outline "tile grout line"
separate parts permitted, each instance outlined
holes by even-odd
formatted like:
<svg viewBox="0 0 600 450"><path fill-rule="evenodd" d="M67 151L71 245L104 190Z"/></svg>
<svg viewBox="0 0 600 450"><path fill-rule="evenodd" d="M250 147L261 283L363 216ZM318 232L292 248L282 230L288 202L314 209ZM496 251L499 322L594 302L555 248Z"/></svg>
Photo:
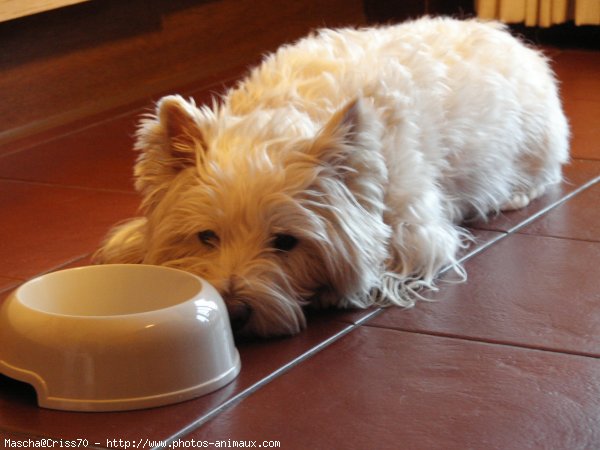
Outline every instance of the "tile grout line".
<svg viewBox="0 0 600 450"><path fill-rule="evenodd" d="M586 243L595 244L600 243L600 240L595 238L579 238L563 236L553 234L549 233L545 234L541 234L522 232L517 231L517 235L524 236L533 238L537 237L540 238L560 240L565 241L582 242Z"/></svg>
<svg viewBox="0 0 600 450"><path fill-rule="evenodd" d="M481 246L476 248L459 259L457 263L462 264L468 260L502 240L512 235L539 218L569 200L576 195L589 188L600 181L600 175L599 175L583 184L557 201L548 205L507 230L491 230L483 229L483 231L489 231L499 233L496 237ZM450 265L440 270L439 276L450 270L454 266Z"/></svg>
<svg viewBox="0 0 600 450"><path fill-rule="evenodd" d="M28 145L21 147L0 155L0 158L7 156L14 155L21 152L27 151L33 148L47 144L63 138L65 138L98 126L108 123L112 121L121 119L131 115L133 120L135 120L135 116L141 114L145 107L135 107L133 108L90 123L84 123L79 126L75 126L75 129L71 129L46 138ZM86 120L84 116L71 122ZM26 135L16 140L25 139L30 136ZM12 140L7 140L6 145L10 144ZM47 129L60 128L60 124L59 126ZM33 132L31 135L42 134ZM68 124L64 124L63 126L68 126Z"/></svg>
<svg viewBox="0 0 600 450"><path fill-rule="evenodd" d="M490 231L500 234L496 237L458 259L458 263L462 264L468 260L502 240L516 233L542 216L548 213L552 210L565 203L575 196L591 187L597 183L600 183L600 174L580 186L560 199L548 205L507 230L494 230L480 229L483 231ZM556 236L534 235L530 236L535 236L573 240L578 240L580 239L566 238ZM450 265L440 270L439 276L450 270L454 266Z"/></svg>
<svg viewBox="0 0 600 450"><path fill-rule="evenodd" d="M395 331L434 337L439 337L461 341L465 341L497 346L516 348L524 350L528 350L571 356L596 359L600 359L600 355L581 351L567 350L560 350L549 347L538 346L532 345L528 345L506 341L466 336L450 333L421 330L413 330L405 328L392 328L380 325L370 325L368 327Z"/></svg>
<svg viewBox="0 0 600 450"><path fill-rule="evenodd" d="M102 116L112 109L117 110L121 109L123 111L89 123L85 123L85 115L70 121L75 124L78 121L84 121L81 125L63 132L43 138L36 142L19 147L0 155L0 158L29 150L37 146L43 145L87 130L104 124L130 116L135 124L145 112L152 114L154 110L154 106L159 99L153 100L154 96L160 96L169 95L164 92L181 91L181 95L192 96L201 94L205 91L211 94L211 97L217 97L220 90L224 87L226 83L234 82L240 78L236 76L224 78L224 80L211 82L205 86L192 88L190 85L185 90L183 86L165 90L163 93L151 94L145 99L138 99L124 105L118 106L92 114ZM0 145L9 145L13 142L51 130L54 128L68 127L68 122L39 132L34 132L29 135L25 135L14 140L10 139Z"/></svg>
<svg viewBox="0 0 600 450"><path fill-rule="evenodd" d="M89 191L105 193L123 194L135 196L139 196L139 193L133 190L133 185L131 190L118 189L112 188L92 187L77 185L72 185L55 183L32 180L8 178L0 176L0 182L14 183L38 186L44 187L61 188L74 190Z"/></svg>
<svg viewBox="0 0 600 450"><path fill-rule="evenodd" d="M4 288L0 288L0 296L7 294L16 289L23 284L29 281L52 272L59 271L65 269L67 266L92 255L94 252L88 252L71 258L63 262L42 271L34 274L23 279L16 278L12 277L6 277L12 279L16 282L8 285Z"/></svg>
<svg viewBox="0 0 600 450"><path fill-rule="evenodd" d="M15 279L15 283L6 285L4 288L0 288L0 304L2 301L3 297L8 296L12 291L16 289L22 284L26 281L22 280L19 280Z"/></svg>
<svg viewBox="0 0 600 450"><path fill-rule="evenodd" d="M506 233L511 234L517 232L542 216L559 206L565 203L572 198L591 187L600 181L600 175L597 175L565 195L556 201L548 205L507 230Z"/></svg>
<svg viewBox="0 0 600 450"><path fill-rule="evenodd" d="M539 211L516 225L512 227L507 231L507 235L513 234L517 232L550 211L561 205L565 203L572 198L591 187L600 181L600 175L599 175L583 184L574 190L555 202L543 208Z"/></svg>
<svg viewBox="0 0 600 450"><path fill-rule="evenodd" d="M600 183L600 175L597 175L554 202L542 208L538 211L517 224L511 227L507 230L502 229L484 228L477 228L476 225L473 229L481 231L487 231L499 233L503 233L509 235L520 230L551 210L561 205L576 195L598 183ZM597 161L595 160L589 160L578 158L577 161Z"/></svg>
<svg viewBox="0 0 600 450"><path fill-rule="evenodd" d="M382 314L385 309L380 307L373 311L301 355L289 362L208 412L170 437L165 442L165 447L159 446L154 449L166 448L170 444L199 428L207 422L221 413L240 402L253 393L327 347L353 331L366 324L374 318ZM463 263L519 230L546 213L564 203L581 192L600 181L599 175L555 202L547 206L507 231L503 231L498 236L460 258L458 263ZM497 345L502 345L540 351L553 351L532 347L514 345L506 343L482 340L456 336L405 330L399 330L406 332L458 339ZM591 355L555 351L556 353L590 357ZM441 270L440 274L447 272L453 266L447 266Z"/></svg>
<svg viewBox="0 0 600 450"><path fill-rule="evenodd" d="M165 440L165 446L157 446L153 450L167 447L172 443L199 428L207 422L218 415L225 410L232 407L263 387L286 373L301 363L315 355L358 328L364 323L383 312L383 308L377 308L363 317L357 320L355 323L349 324L341 330L300 355L250 386L227 400L183 428Z"/></svg>
<svg viewBox="0 0 600 450"><path fill-rule="evenodd" d="M70 259L59 264L34 276L34 277L38 277L47 274L51 272L62 270L67 266L76 262L84 259L91 256L95 252L87 252L71 258Z"/></svg>

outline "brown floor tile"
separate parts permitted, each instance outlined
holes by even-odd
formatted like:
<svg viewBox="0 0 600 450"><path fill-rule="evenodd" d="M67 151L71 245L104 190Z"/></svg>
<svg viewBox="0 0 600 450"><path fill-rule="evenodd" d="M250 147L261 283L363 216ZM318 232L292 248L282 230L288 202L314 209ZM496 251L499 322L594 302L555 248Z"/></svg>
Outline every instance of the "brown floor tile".
<svg viewBox="0 0 600 450"><path fill-rule="evenodd" d="M552 187L546 194L535 200L525 208L519 210L507 212L503 212L495 216L490 217L486 222L480 221L468 224L472 228L476 229L493 230L507 232L511 231L520 226L537 215L554 206L566 197L596 179L600 176L600 161L582 160L574 159L564 169L564 180L560 185Z"/></svg>
<svg viewBox="0 0 600 450"><path fill-rule="evenodd" d="M499 239L505 236L507 233L476 229L468 229L472 236L473 241L468 243L468 247L464 249L460 252L459 257L463 259L467 259L471 257L494 243Z"/></svg>
<svg viewBox="0 0 600 450"><path fill-rule="evenodd" d="M560 82L561 88L562 98L600 101L600 79L597 77L600 72L600 52L596 51L576 50L570 50L566 51L561 51L556 54L552 55L553 67Z"/></svg>
<svg viewBox="0 0 600 450"><path fill-rule="evenodd" d="M0 228L0 235L7 238L0 240L0 274L5 277L25 279L69 262L95 250L108 229L116 222L135 215L139 201L137 195L131 194L68 188L45 185L0 180L0 210L11 212L4 215Z"/></svg>
<svg viewBox="0 0 600 450"><path fill-rule="evenodd" d="M589 74L585 71L582 77L582 74L564 76L559 78L561 97L564 101L574 102L577 101L585 101L600 102L600 93L598 93L600 86L600 82L597 75L600 71L595 74ZM597 53L600 57L600 52Z"/></svg>
<svg viewBox="0 0 600 450"><path fill-rule="evenodd" d="M22 284L25 280L13 279L0 277L0 306L6 297ZM74 260L68 262L68 263L54 267L49 270L53 271L60 270L71 268L84 266L93 264L91 259L93 253L90 253Z"/></svg>
<svg viewBox="0 0 600 450"><path fill-rule="evenodd" d="M67 439L85 438L93 442L100 442L113 438L134 440L143 439L165 439L210 413L225 402L245 395L268 381L280 371L286 370L286 366L306 357L306 353L347 329L350 326L324 317L311 318L308 330L293 338L237 342L242 361L242 369L240 374L232 383L213 393L197 399L169 406L139 411L108 413L78 413L55 411L38 408L35 403L35 394L29 386L12 380L0 375L0 430L6 429L25 434L34 434Z"/></svg>
<svg viewBox="0 0 600 450"><path fill-rule="evenodd" d="M55 271L72 268L84 266L93 264L92 259L93 252L86 255L84 255L73 260L69 260L68 262L53 267L48 270ZM13 279L11 284L4 287L1 284L1 278L0 281L0 303L15 289L26 280L24 278L23 280ZM43 271L35 275L41 275L47 271Z"/></svg>
<svg viewBox="0 0 600 450"><path fill-rule="evenodd" d="M583 158L600 160L600 111L600 79L598 75L600 71L600 51L572 50L559 52L552 57L556 73L560 83L565 112L570 122L572 134L571 145L571 153L574 158Z"/></svg>
<svg viewBox="0 0 600 450"><path fill-rule="evenodd" d="M134 136L139 119L144 114L153 110L153 101L149 100L144 106L120 114L113 118L100 116L97 124L82 122L80 130L69 132L66 128L61 136L49 136L44 140L47 133L40 136L41 142L30 141L30 146L10 152L11 146L6 146L4 151L0 149L0 178L40 182L60 185L133 191L133 167L137 153L133 150ZM189 85L173 92L189 92L183 96L193 97L198 105L211 102L212 97L218 95L226 84L233 85L233 74L229 74L229 78L220 81L210 80L200 88ZM240 69L236 69L235 74L239 75Z"/></svg>
<svg viewBox="0 0 600 450"><path fill-rule="evenodd" d="M431 297L437 301L429 303L420 302L411 310L390 309L369 321L368 325L429 333L464 337L473 339L600 356L600 336L597 332L600 321L600 280L593 268L600 266L600 243L515 234L504 239L465 263L469 281L463 284L446 286Z"/></svg>
<svg viewBox="0 0 600 450"><path fill-rule="evenodd" d="M0 276L0 294L5 291L10 289L15 286L21 283L23 281L18 279L5 277Z"/></svg>
<svg viewBox="0 0 600 450"><path fill-rule="evenodd" d="M181 440L257 440L257 445L266 440L278 440L285 449L334 449L394 448L440 450L484 449L517 450L528 448L562 450L597 448L600 444L600 361L592 358L565 355L366 327L361 327L346 337L191 433L181 436Z"/></svg>
<svg viewBox="0 0 600 450"><path fill-rule="evenodd" d="M150 99L143 99L130 104L117 107L94 114L76 117L71 121L54 126L45 127L39 130L30 130L30 132L18 137L14 136L10 137L0 135L0 156L6 154L13 153L49 143L50 141L62 138L68 135L81 132L89 128L97 126L106 121L112 121L127 115L136 116L136 111L140 111L150 103Z"/></svg>
<svg viewBox="0 0 600 450"><path fill-rule="evenodd" d="M48 410L37 407L35 403L35 393L29 386L0 375L0 430L5 429L24 435L34 435L45 436L55 439L88 439L92 444L99 443L105 446L106 440L116 438L133 440L144 439L160 439L179 429L182 423L171 416L173 410L169 407L132 412L110 413L76 413Z"/></svg>
<svg viewBox="0 0 600 450"><path fill-rule="evenodd" d="M600 182L580 193L520 230L521 233L539 235L576 239L600 242Z"/></svg>
<svg viewBox="0 0 600 450"><path fill-rule="evenodd" d="M571 153L574 158L579 158L600 160L600 100L574 99L576 100L565 99L564 104L565 112L570 122L572 136L571 137ZM598 82L597 91L600 91L600 82Z"/></svg>
<svg viewBox="0 0 600 450"><path fill-rule="evenodd" d="M99 124L28 149L20 151L0 157L0 177L11 179L40 182L60 185L133 191L133 165L136 155L132 148L135 129L135 118L127 116Z"/></svg>
<svg viewBox="0 0 600 450"><path fill-rule="evenodd" d="M568 193L572 192L578 188L588 184L594 180L597 180L600 176L600 162L573 158L563 169L563 181L561 185L561 189L564 193Z"/></svg>
<svg viewBox="0 0 600 450"><path fill-rule="evenodd" d="M212 96L218 96L227 86L231 86L248 70L243 66L239 66L214 76L206 77L201 80L196 80L192 83L186 83L155 94L151 97L140 99L132 103L88 116L79 117L71 122L56 126L3 142L0 135L0 155L7 154L39 146L48 145L52 140L61 139L69 135L84 132L89 128L100 127L107 121L121 120L130 117L132 124L136 122L140 115L152 110L153 105L161 96L177 93L195 98L197 104L210 103Z"/></svg>
<svg viewBox="0 0 600 450"><path fill-rule="evenodd" d="M333 320L351 324L358 324L380 313L381 308L374 306L364 309L355 308L349 309L335 309L335 308L320 310L321 309L311 310L306 310L306 314L309 319L314 318L321 320Z"/></svg>

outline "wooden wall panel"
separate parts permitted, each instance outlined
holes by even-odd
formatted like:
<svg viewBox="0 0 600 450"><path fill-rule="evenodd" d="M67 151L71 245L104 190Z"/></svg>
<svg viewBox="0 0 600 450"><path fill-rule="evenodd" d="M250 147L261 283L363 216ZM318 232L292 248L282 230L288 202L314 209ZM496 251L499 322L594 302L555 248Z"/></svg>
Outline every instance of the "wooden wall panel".
<svg viewBox="0 0 600 450"><path fill-rule="evenodd" d="M244 0L103 0L90 2L0 24L0 144L91 114L133 102L156 93L225 74L254 62L265 52L274 49L283 42L296 39L316 27L365 23L362 0L308 0L298 1Z"/></svg>

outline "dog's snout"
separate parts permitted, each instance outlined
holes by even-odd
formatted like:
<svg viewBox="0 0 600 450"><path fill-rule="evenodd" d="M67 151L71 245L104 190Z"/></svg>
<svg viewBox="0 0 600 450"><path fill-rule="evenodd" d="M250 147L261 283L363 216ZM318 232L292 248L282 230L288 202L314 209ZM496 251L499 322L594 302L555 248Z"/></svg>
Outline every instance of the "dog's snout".
<svg viewBox="0 0 600 450"><path fill-rule="evenodd" d="M226 303L227 308L232 329L235 332L240 330L246 325L250 318L252 311L250 307L245 303L241 301L232 301Z"/></svg>

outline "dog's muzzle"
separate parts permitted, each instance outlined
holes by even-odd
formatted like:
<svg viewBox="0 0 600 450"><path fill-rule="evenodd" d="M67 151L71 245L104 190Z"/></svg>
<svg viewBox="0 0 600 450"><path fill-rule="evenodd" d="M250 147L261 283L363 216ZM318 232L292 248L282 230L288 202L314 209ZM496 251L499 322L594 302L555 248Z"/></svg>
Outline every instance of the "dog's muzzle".
<svg viewBox="0 0 600 450"><path fill-rule="evenodd" d="M241 301L233 300L235 301L226 302L226 305L232 329L234 333L241 330L245 326L249 320L252 312L252 309L245 303Z"/></svg>

